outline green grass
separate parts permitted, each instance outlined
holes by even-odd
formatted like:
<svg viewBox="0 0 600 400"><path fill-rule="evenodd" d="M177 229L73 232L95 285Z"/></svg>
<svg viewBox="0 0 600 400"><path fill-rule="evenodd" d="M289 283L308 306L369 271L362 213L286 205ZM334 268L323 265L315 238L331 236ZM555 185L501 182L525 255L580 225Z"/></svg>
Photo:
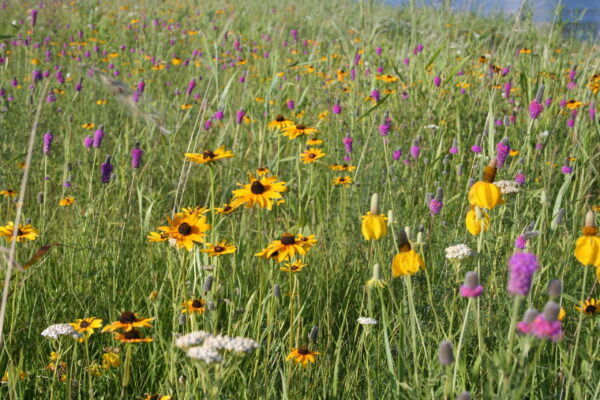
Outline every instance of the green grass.
<svg viewBox="0 0 600 400"><path fill-rule="evenodd" d="M178 399L219 398L453 399L466 390L480 399L594 399L599 397L597 316L583 316L573 308L582 299L599 296L594 269L581 266L573 254L588 209L600 206L600 125L587 114L599 101L587 84L600 70L595 44L562 38L560 24L539 28L527 18L483 17L417 8L393 8L369 2L200 2L58 2L40 8L35 29L27 18L38 2L10 3L0 14L4 47L0 48L0 85L7 93L0 101L1 189L20 191L24 171L28 171L20 221L30 218L40 237L16 245L16 260L23 264L43 245L59 243L25 271L11 270L0 356L0 373L8 371L8 382L0 387L1 399L132 398L158 393ZM149 241L145 237L183 207L221 205L230 201L234 190L262 165L288 184L283 203L268 210L240 208L230 215L205 214L212 226L206 242L226 239L237 246L235 254L209 258L197 244L192 252ZM516 304L518 321L529 306L541 310L549 299L545 289L551 279L562 279L563 338L555 342L514 334L514 298L507 293L507 266L516 239L531 223L539 235L527 243L540 262L529 294ZM470 177L478 180L503 136L517 152L498 171L496 180L512 180L520 170L528 178L518 194L506 195L506 203L491 210L490 230L477 237L465 229ZM144 331L154 342L124 345L98 330L83 344L65 337L56 341L39 336L48 325L94 316L109 324L127 309L155 320ZM208 365L190 359L173 344L175 336L197 330L255 339L262 347L245 357L227 353L222 363ZM279 271L280 264L254 255L286 232L316 235L318 242L303 259L308 266L295 275ZM327 156L308 166L299 162L306 138L291 140L266 126L278 113L317 129ZM391 278L391 264L403 226L428 267L409 277ZM368 211L372 193L378 193L381 213L392 212L388 234L378 241L364 241L359 218ZM86 74L92 66L134 89L142 78L147 86L137 105L114 93L115 85ZM222 144L236 155L210 166L185 163L183 153L217 149ZM466 271L478 270L485 293L469 301L458 294ZM320 354L305 369L285 360L292 348L307 344ZM121 365L93 375L88 367L100 363L107 346L120 348ZM529 118L528 106L542 84L553 101L535 121ZM201 296L213 305L204 314L181 319L182 302ZM445 247L465 243L478 254L454 265L445 258ZM352 171L337 173L328 166L344 163L344 136L353 137ZM455 364L444 368L438 361L438 343L449 339L454 345ZM0 198L1 224L13 221L19 208L15 198ZM407 160L411 143L420 136L421 157L408 164L391 159L398 148ZM566 127L570 112L558 104L571 98L583 102L573 128ZM82 141L103 123L106 134L100 148L84 148ZM431 217L426 193L433 193L443 187L443 210ZM66 362L65 380L47 368L52 350ZM110 153L115 173L107 185L100 182L100 164ZM386 288L366 288L375 263L380 263ZM130 168L130 151L138 140L144 152L141 169ZM42 153L42 135L49 130L55 136L50 156ZM384 139L377 130L387 110L394 124ZM388 84L374 78L379 66L400 80ZM334 177L349 175L355 182L348 188L332 186ZM131 348L131 379L123 389L127 347ZM203 124L220 108L226 116L206 131ZM24 170L16 165L25 160L31 135L35 135L31 162ZM565 157L575 157L571 176L560 173ZM567 89L568 70L577 66L576 88ZM50 71L50 76L32 85L32 70ZM355 322L359 316L378 319L378 324L367 328ZM489 74L489 64L511 68L507 75ZM469 150L485 129L481 155ZM501 95L508 80L514 85L510 103ZM364 100L376 88L383 92L378 103ZM237 125L235 115L244 108L249 121ZM560 208L566 210L562 225L552 225ZM72 206L57 206L65 195L76 198ZM207 275L215 277L208 294L202 288ZM54 66L59 66L67 82L56 81ZM334 115L330 109L339 98L343 113ZM197 84L191 96L184 93L192 77ZM308 333L318 325L318 340L309 342ZM459 154L447 156L454 139L458 144ZM46 102L47 94L56 88L56 102ZM422 42L425 51L413 56L413 49ZM360 64L353 67L356 51L362 51ZM338 69L349 73L342 82L337 79ZM78 94L73 88L81 78L84 87ZM514 115L513 124L494 124ZM298 29L299 42L293 40L289 30ZM273 285L280 285L281 297L274 297ZM12 44L30 36L30 45ZM40 104L39 125L31 132ZM441 87L432 84L435 75L441 76ZM243 51L233 49L238 37ZM153 70L162 61L170 67ZM285 104L294 99L294 112Z"/></svg>

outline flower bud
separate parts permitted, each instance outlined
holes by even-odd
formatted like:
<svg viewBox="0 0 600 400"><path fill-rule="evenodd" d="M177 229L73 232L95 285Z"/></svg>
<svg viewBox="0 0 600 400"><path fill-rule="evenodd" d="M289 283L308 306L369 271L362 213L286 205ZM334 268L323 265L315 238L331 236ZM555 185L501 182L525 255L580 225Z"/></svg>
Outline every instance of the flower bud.
<svg viewBox="0 0 600 400"><path fill-rule="evenodd" d="M393 211L391 208L387 213L387 222L388 226L391 226L394 220L393 219Z"/></svg>
<svg viewBox="0 0 600 400"><path fill-rule="evenodd" d="M281 294L280 293L280 286L279 284L275 284L273 287L273 296L277 298L279 298Z"/></svg>
<svg viewBox="0 0 600 400"><path fill-rule="evenodd" d="M44 192L39 192L37 195L37 200L38 204L43 204L44 202Z"/></svg>
<svg viewBox="0 0 600 400"><path fill-rule="evenodd" d="M587 227L595 227L595 217L594 212L593 210L589 210L586 214L585 218L585 222L584 226Z"/></svg>
<svg viewBox="0 0 600 400"><path fill-rule="evenodd" d="M180 313L179 318L179 325L184 326L186 325L187 319L186 314L182 313Z"/></svg>
<svg viewBox="0 0 600 400"><path fill-rule="evenodd" d="M545 319L550 322L556 321L560 312L560 306L556 303L552 301L548 301L544 307L543 314Z"/></svg>
<svg viewBox="0 0 600 400"><path fill-rule="evenodd" d="M438 357L441 365L445 366L451 365L454 361L453 347L451 341L443 341L439 343Z"/></svg>
<svg viewBox="0 0 600 400"><path fill-rule="evenodd" d="M563 208L561 208L558 212L556 216L554 221L554 225L561 225L563 221L565 213L565 209Z"/></svg>
<svg viewBox="0 0 600 400"><path fill-rule="evenodd" d="M464 281L464 286L469 287L467 288L473 289L479 286L479 277L477 272L475 271L470 271L466 273Z"/></svg>
<svg viewBox="0 0 600 400"><path fill-rule="evenodd" d="M316 342L318 338L318 334L319 330L318 326L315 325L311 330L308 336L309 341L312 342Z"/></svg>
<svg viewBox="0 0 600 400"><path fill-rule="evenodd" d="M539 314L540 313L536 310L531 308L527 310L526 311L523 319L525 323L531 324Z"/></svg>
<svg viewBox="0 0 600 400"><path fill-rule="evenodd" d="M203 289L205 293L209 292L212 289L213 277L212 275L208 275L204 282Z"/></svg>
<svg viewBox="0 0 600 400"><path fill-rule="evenodd" d="M562 285L561 281L557 279L554 279L549 282L548 288L547 292L550 297L557 297L561 295Z"/></svg>
<svg viewBox="0 0 600 400"><path fill-rule="evenodd" d="M378 194L376 193L374 193L371 198L370 209L371 214L376 215L380 214L379 213L379 201Z"/></svg>
<svg viewBox="0 0 600 400"><path fill-rule="evenodd" d="M457 397L457 400L471 400L470 392L466 391L462 393Z"/></svg>

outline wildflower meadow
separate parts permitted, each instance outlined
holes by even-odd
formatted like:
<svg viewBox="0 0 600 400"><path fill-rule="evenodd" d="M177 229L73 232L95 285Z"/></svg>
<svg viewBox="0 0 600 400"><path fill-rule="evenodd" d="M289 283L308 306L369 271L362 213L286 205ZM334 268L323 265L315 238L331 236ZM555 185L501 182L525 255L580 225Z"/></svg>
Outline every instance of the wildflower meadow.
<svg viewBox="0 0 600 400"><path fill-rule="evenodd" d="M108 1L3 1L0 5L0 280L0 399L596 399L600 398L600 237L597 232L600 210L600 53L594 40L563 35L562 21L537 26L524 6L518 16L457 14L446 5L433 9L414 4L396 8L373 1L200 1L182 0Z"/></svg>

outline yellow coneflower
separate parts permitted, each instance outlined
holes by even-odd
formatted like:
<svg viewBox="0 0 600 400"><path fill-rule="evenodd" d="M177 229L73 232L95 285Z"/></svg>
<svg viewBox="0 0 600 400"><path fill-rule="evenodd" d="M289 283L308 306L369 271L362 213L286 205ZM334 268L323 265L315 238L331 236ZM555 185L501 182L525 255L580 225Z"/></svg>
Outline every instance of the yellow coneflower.
<svg viewBox="0 0 600 400"><path fill-rule="evenodd" d="M362 217L361 232L365 240L369 240L373 239L377 240L386 235L387 233L387 217L383 214L375 214L370 211Z"/></svg>
<svg viewBox="0 0 600 400"><path fill-rule="evenodd" d="M468 194L469 203L473 206L477 206L483 209L492 209L503 202L500 190L493 182L496 174L496 161L494 158L484 169L483 176L483 180L475 183L471 187Z"/></svg>
<svg viewBox="0 0 600 400"><path fill-rule="evenodd" d="M258 204L262 208L272 209L273 201L275 199L282 199L281 192L288 190L283 181L277 182L277 177L275 176L261 178L260 180L250 176L250 184L237 184L243 187L233 191L234 198L232 199L231 204L236 207L237 207L245 203L247 208L251 208L254 204Z"/></svg>
<svg viewBox="0 0 600 400"><path fill-rule="evenodd" d="M424 261L420 255L414 251L405 236L404 231L402 231L404 238L400 240L404 242L400 246L398 255L396 254L392 262L392 277L396 278L396 277L413 275L421 269L425 269L425 265Z"/></svg>
<svg viewBox="0 0 600 400"><path fill-rule="evenodd" d="M118 320L108 325L104 326L101 332L105 332L109 331L112 332L120 329L128 332L133 330L134 328L149 327L151 326L151 322L155 318L141 318L136 314L130 311L124 311L120 316Z"/></svg>
<svg viewBox="0 0 600 400"><path fill-rule="evenodd" d="M259 177L267 176L270 172L268 168L264 167L261 167L257 168L256 172Z"/></svg>
<svg viewBox="0 0 600 400"><path fill-rule="evenodd" d="M315 363L315 356L321 353L312 351L307 347L299 347L297 348L293 348L291 352L287 355L286 361L293 360L297 364L302 364L303 367L306 367L308 363Z"/></svg>
<svg viewBox="0 0 600 400"><path fill-rule="evenodd" d="M348 74L349 73L342 69L336 71L336 75L338 80L340 81L344 81L346 77Z"/></svg>
<svg viewBox="0 0 600 400"><path fill-rule="evenodd" d="M557 316L558 320L562 321L566 315L566 311L561 306L559 313L558 318Z"/></svg>
<svg viewBox="0 0 600 400"><path fill-rule="evenodd" d="M145 342L146 343L154 341L149 337L144 337L138 330L132 329L134 330L127 331L123 333L115 333L115 339L120 341L124 343L141 343Z"/></svg>
<svg viewBox="0 0 600 400"><path fill-rule="evenodd" d="M331 165L330 168L331 169L335 171L354 171L356 168L357 167L345 164L341 165L335 164L333 165Z"/></svg>
<svg viewBox="0 0 600 400"><path fill-rule="evenodd" d="M476 206L472 206L468 212L465 221L466 227L469 233L473 235L478 235L481 233L482 221L483 223L483 228L484 232L489 229L490 219L489 215L480 209L479 211L482 215L478 215L476 208Z"/></svg>
<svg viewBox="0 0 600 400"><path fill-rule="evenodd" d="M353 182L352 178L349 176L340 177L333 178L333 185L340 186L348 186L352 184Z"/></svg>
<svg viewBox="0 0 600 400"><path fill-rule="evenodd" d="M314 128L310 128L303 124L298 124L296 125L292 125L287 127L282 130L284 132L284 136L291 140L296 138L302 135L308 135L313 134L319 131Z"/></svg>
<svg viewBox="0 0 600 400"><path fill-rule="evenodd" d="M197 314L201 314L205 312L205 302L202 298L199 298L195 299L191 299L184 302L183 302L182 306L183 308L181 312L191 314L195 313Z"/></svg>
<svg viewBox="0 0 600 400"><path fill-rule="evenodd" d="M591 265L596 267L598 273L600 266L600 237L597 236L597 230L595 226L595 221L594 211L591 210L586 213L584 226L582 230L582 236L576 240L574 254L578 261L585 266Z"/></svg>
<svg viewBox="0 0 600 400"><path fill-rule="evenodd" d="M218 214L225 215L232 213L237 207L227 203L222 206L224 207L216 207L215 210Z"/></svg>
<svg viewBox="0 0 600 400"><path fill-rule="evenodd" d="M169 240L173 240L176 247L179 248L185 247L189 251L191 251L195 243L203 243L207 231L211 229L211 225L206 223L206 217L197 213L188 214L186 213L177 213L173 219L167 218L169 225L159 227L158 230L169 234Z"/></svg>
<svg viewBox="0 0 600 400"><path fill-rule="evenodd" d="M512 149L509 151L509 155L512 157L514 157L518 155L519 154L519 150L516 150Z"/></svg>
<svg viewBox="0 0 600 400"><path fill-rule="evenodd" d="M201 164L217 161L222 159L229 158L233 157L233 153L229 150L225 150L225 146L221 146L213 152L214 151L207 150L202 153L185 153L186 161L189 161Z"/></svg>
<svg viewBox="0 0 600 400"><path fill-rule="evenodd" d="M73 196L69 196L64 198L59 201L59 206L69 206L73 204L74 204L75 200Z"/></svg>
<svg viewBox="0 0 600 400"><path fill-rule="evenodd" d="M283 115L277 115L275 119L272 121L268 123L268 128L275 130L276 129L280 130L280 131L286 128L294 125L294 123L290 120L286 119Z"/></svg>
<svg viewBox="0 0 600 400"><path fill-rule="evenodd" d="M8 189L0 191L0 195L4 195L2 196L9 198L7 197L14 198L18 193L10 189Z"/></svg>
<svg viewBox="0 0 600 400"><path fill-rule="evenodd" d="M154 232L150 232L150 233L147 237L148 241L153 242L163 242L168 240L169 236L170 235L166 232L160 232L162 233Z"/></svg>
<svg viewBox="0 0 600 400"><path fill-rule="evenodd" d="M587 315L593 315L600 311L600 301L597 300L593 298L588 299L584 302L580 301L580 305L579 306L575 306L575 309L580 312Z"/></svg>
<svg viewBox="0 0 600 400"><path fill-rule="evenodd" d="M273 254L278 253L274 257L278 263L279 262L289 259L294 258L296 254L305 255L307 251L306 246L303 242L297 241L295 236L290 233L284 233L280 240L273 241L266 249L266 253L263 254L264 250L256 254L256 256L261 257L269 258L273 256Z"/></svg>
<svg viewBox="0 0 600 400"><path fill-rule="evenodd" d="M304 164L309 164L314 162L320 158L324 157L326 154L319 149L317 148L312 148L305 150L300 156L300 157Z"/></svg>
<svg viewBox="0 0 600 400"><path fill-rule="evenodd" d="M78 319L77 318L76 322L70 324L75 330L77 332L84 335L89 336L93 334L95 329L102 327L102 320L94 317L88 317L90 318Z"/></svg>
<svg viewBox="0 0 600 400"><path fill-rule="evenodd" d="M280 267L280 270L286 272L298 272L302 270L308 264L304 264L300 259L296 259L290 263L286 263L284 264L285 266L284 267Z"/></svg>
<svg viewBox="0 0 600 400"><path fill-rule="evenodd" d="M200 250L201 252L209 254L209 256L219 256L234 253L237 249L235 245L229 244L224 240L216 244L205 243L208 248Z"/></svg>
<svg viewBox="0 0 600 400"><path fill-rule="evenodd" d="M566 108L570 109L571 110L580 108L583 104L581 101L577 101L572 99L566 102Z"/></svg>
<svg viewBox="0 0 600 400"><path fill-rule="evenodd" d="M26 240L36 240L39 235L39 231L30 224L24 225L20 224L16 236L17 242L22 242ZM13 240L14 224L11 220L6 226L0 228L0 236L6 237L4 238L9 241L9 242Z"/></svg>

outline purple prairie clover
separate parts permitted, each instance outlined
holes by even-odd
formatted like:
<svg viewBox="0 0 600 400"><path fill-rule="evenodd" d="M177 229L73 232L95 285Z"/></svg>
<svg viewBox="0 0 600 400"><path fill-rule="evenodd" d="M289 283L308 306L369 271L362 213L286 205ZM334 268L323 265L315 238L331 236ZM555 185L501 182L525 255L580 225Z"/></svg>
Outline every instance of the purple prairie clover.
<svg viewBox="0 0 600 400"><path fill-rule="evenodd" d="M332 113L335 114L340 114L342 110L339 100L336 100L335 104L332 107Z"/></svg>
<svg viewBox="0 0 600 400"><path fill-rule="evenodd" d="M80 79L75 85L75 90L76 92L80 92L82 89L82 79Z"/></svg>
<svg viewBox="0 0 600 400"><path fill-rule="evenodd" d="M33 9L31 11L31 23L32 27L35 27L37 21L38 11L39 10Z"/></svg>
<svg viewBox="0 0 600 400"><path fill-rule="evenodd" d="M49 131L44 134L43 139L43 152L46 156L50 154L52 142L54 137L51 132L50 133Z"/></svg>
<svg viewBox="0 0 600 400"><path fill-rule="evenodd" d="M54 93L51 93L47 96L46 100L48 103L52 103L57 101L56 97Z"/></svg>
<svg viewBox="0 0 600 400"><path fill-rule="evenodd" d="M343 142L345 149L345 150L347 153L351 153L353 150L353 141L352 137L348 134L345 138L344 136Z"/></svg>
<svg viewBox="0 0 600 400"><path fill-rule="evenodd" d="M353 59L353 64L354 66L358 66L360 63L361 55L359 51L357 50L355 54L354 61Z"/></svg>
<svg viewBox="0 0 600 400"><path fill-rule="evenodd" d="M545 101L545 106L546 108L550 107L553 101L552 97L548 97Z"/></svg>
<svg viewBox="0 0 600 400"><path fill-rule="evenodd" d="M98 148L101 147L102 141L104 137L105 134L103 128L105 127L101 124L98 129L94 132L93 145L94 148Z"/></svg>
<svg viewBox="0 0 600 400"><path fill-rule="evenodd" d="M573 128L575 124L575 120L577 116L578 113L576 109L575 109L571 111L571 118L567 121L567 125L569 128Z"/></svg>
<svg viewBox="0 0 600 400"><path fill-rule="evenodd" d="M210 130L210 129L212 125L212 118L211 120L210 118L206 120L204 124L204 130L206 131Z"/></svg>
<svg viewBox="0 0 600 400"><path fill-rule="evenodd" d="M532 328L532 324L540 313L536 310L531 308L525 312L523 320L517 323L516 326L517 331L522 334L527 334L531 333Z"/></svg>
<svg viewBox="0 0 600 400"><path fill-rule="evenodd" d="M378 74L382 74L384 71L384 70L383 66L380 65L376 70Z"/></svg>
<svg viewBox="0 0 600 400"><path fill-rule="evenodd" d="M501 72L501 76L503 77L509 74L511 70L511 66L509 64L509 66L502 68Z"/></svg>
<svg viewBox="0 0 600 400"><path fill-rule="evenodd" d="M143 79L139 81L137 85L137 90L140 94L144 94L143 93L145 89L145 82Z"/></svg>
<svg viewBox="0 0 600 400"><path fill-rule="evenodd" d="M577 83L574 81L570 81L569 83L568 81L567 87L566 85L567 90L572 90L577 88Z"/></svg>
<svg viewBox="0 0 600 400"><path fill-rule="evenodd" d="M522 250L526 249L527 242L527 238L523 235L519 235L516 239L514 244L516 248Z"/></svg>
<svg viewBox="0 0 600 400"><path fill-rule="evenodd" d="M398 149L393 152L393 160L395 161L399 160L402 156L402 150L400 149Z"/></svg>
<svg viewBox="0 0 600 400"><path fill-rule="evenodd" d="M222 110L217 110L213 116L216 120L221 121L224 117L224 111Z"/></svg>
<svg viewBox="0 0 600 400"><path fill-rule="evenodd" d="M539 117L543 110L543 105L535 100L530 101L529 108L529 112L530 118L535 120Z"/></svg>
<svg viewBox="0 0 600 400"><path fill-rule="evenodd" d="M63 76L61 71L59 69L57 72L56 70L55 77L56 79L59 84L63 84L65 81L64 76Z"/></svg>
<svg viewBox="0 0 600 400"><path fill-rule="evenodd" d="M589 107L589 116L592 121L595 121L596 117L596 111L595 107L594 102L590 102Z"/></svg>
<svg viewBox="0 0 600 400"><path fill-rule="evenodd" d="M35 84L37 81L41 81L43 79L43 75L42 75L41 71L37 70L33 70L32 73L32 80Z"/></svg>
<svg viewBox="0 0 600 400"><path fill-rule="evenodd" d="M419 143L417 139L414 139L410 148L410 154L412 158L416 160L418 159L420 154L420 150Z"/></svg>
<svg viewBox="0 0 600 400"><path fill-rule="evenodd" d="M562 337L561 322L558 318L560 311L560 306L556 303L552 301L548 301L546 304L542 313L537 315L531 324L531 333L541 339L549 339L556 342Z"/></svg>
<svg viewBox="0 0 600 400"><path fill-rule="evenodd" d="M381 47L377 47L375 50L376 53L379 57L382 53L382 49Z"/></svg>
<svg viewBox="0 0 600 400"><path fill-rule="evenodd" d="M102 166L100 167L101 175L101 182L104 183L108 183L110 182L111 174L113 170L113 166L111 163L111 156L107 155L104 163L100 165Z"/></svg>
<svg viewBox="0 0 600 400"><path fill-rule="evenodd" d="M371 91L370 95L375 101L379 102L381 98L381 95L379 90L375 89Z"/></svg>
<svg viewBox="0 0 600 400"><path fill-rule="evenodd" d="M93 143L93 138L90 136L85 136L83 140L84 147L89 149L90 148L92 147Z"/></svg>
<svg viewBox="0 0 600 400"><path fill-rule="evenodd" d="M286 104L289 110L294 110L295 106L295 104L294 100L290 99L291 100L288 100Z"/></svg>
<svg viewBox="0 0 600 400"><path fill-rule="evenodd" d="M414 48L413 53L415 55L416 55L422 52L424 48L423 44L419 44Z"/></svg>
<svg viewBox="0 0 600 400"><path fill-rule="evenodd" d="M133 102L137 104L139 101L141 94L141 93L136 90L132 94L132 98Z"/></svg>
<svg viewBox="0 0 600 400"><path fill-rule="evenodd" d="M504 137L496 146L496 166L499 168L504 166L505 161L508 156L510 152L510 148L509 141L507 137Z"/></svg>
<svg viewBox="0 0 600 400"><path fill-rule="evenodd" d="M564 174L571 174L573 170L570 164L570 162L568 156L565 160L565 162L561 169L561 172Z"/></svg>
<svg viewBox="0 0 600 400"><path fill-rule="evenodd" d="M508 290L509 294L525 296L529 293L534 272L539 268L539 264L537 258L534 254L526 252L515 252L509 261L509 271Z"/></svg>
<svg viewBox="0 0 600 400"><path fill-rule="evenodd" d="M391 129L391 125L392 121L390 117L389 118L389 113L387 110L384 114L383 122L378 128L379 132L381 136L387 136L389 133Z"/></svg>
<svg viewBox="0 0 600 400"><path fill-rule="evenodd" d="M195 79L191 79L188 84L186 91L186 95L191 95L196 85L196 83Z"/></svg>
<svg viewBox="0 0 600 400"><path fill-rule="evenodd" d="M576 75L577 70L577 66L575 66L569 71L568 80L573 82Z"/></svg>
<svg viewBox="0 0 600 400"><path fill-rule="evenodd" d="M503 93L503 97L507 99L510 97L510 93L512 88L512 81L509 81L504 84Z"/></svg>
<svg viewBox="0 0 600 400"><path fill-rule="evenodd" d="M454 137L451 148L449 149L449 153L452 154L456 154L459 152L457 139L455 138Z"/></svg>
<svg viewBox="0 0 600 400"><path fill-rule="evenodd" d="M460 288L460 295L463 297L480 297L484 290L483 286L480 285L478 273L475 271L470 271L465 274L464 284Z"/></svg>
<svg viewBox="0 0 600 400"><path fill-rule="evenodd" d="M436 196L429 201L428 205L432 216L439 214L443 207L443 191L441 187L437 189Z"/></svg>
<svg viewBox="0 0 600 400"><path fill-rule="evenodd" d="M480 146L482 135L478 135L476 138L474 145L471 146L471 150L472 152L477 154L481 153L482 150Z"/></svg>
<svg viewBox="0 0 600 400"><path fill-rule="evenodd" d="M356 71L353 67L350 72L350 76L352 82L353 81L356 79Z"/></svg>
<svg viewBox="0 0 600 400"><path fill-rule="evenodd" d="M140 147L140 143L136 142L133 149L131 151L131 167L135 169L139 168L141 163L143 152Z"/></svg>
<svg viewBox="0 0 600 400"><path fill-rule="evenodd" d="M242 123L246 114L245 110L241 109L236 112L236 122L238 125Z"/></svg>
<svg viewBox="0 0 600 400"><path fill-rule="evenodd" d="M433 81L435 86L438 87L441 85L441 77L439 76L435 76Z"/></svg>
<svg viewBox="0 0 600 400"><path fill-rule="evenodd" d="M298 31L295 29L291 29L290 31L291 37L292 35L293 40L297 42L298 40Z"/></svg>
<svg viewBox="0 0 600 400"><path fill-rule="evenodd" d="M559 103L559 106L562 108L566 107L567 101L563 99L563 101L562 99Z"/></svg>

